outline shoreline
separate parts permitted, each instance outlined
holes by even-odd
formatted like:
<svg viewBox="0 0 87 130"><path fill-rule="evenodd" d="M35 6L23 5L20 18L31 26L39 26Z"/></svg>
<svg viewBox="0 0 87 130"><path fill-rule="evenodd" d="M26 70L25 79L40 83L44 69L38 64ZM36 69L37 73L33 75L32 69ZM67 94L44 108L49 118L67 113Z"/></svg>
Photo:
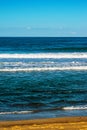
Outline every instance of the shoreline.
<svg viewBox="0 0 87 130"><path fill-rule="evenodd" d="M81 116L77 117L68 117L52 118L41 119L29 120L24 120L8 121L0 121L0 130L43 130L41 129L46 130L52 129L52 130L56 129L60 130L61 129L65 129L69 130L68 129L72 130L73 129L77 130L77 128L80 129L87 130L86 127L87 129L87 116Z"/></svg>

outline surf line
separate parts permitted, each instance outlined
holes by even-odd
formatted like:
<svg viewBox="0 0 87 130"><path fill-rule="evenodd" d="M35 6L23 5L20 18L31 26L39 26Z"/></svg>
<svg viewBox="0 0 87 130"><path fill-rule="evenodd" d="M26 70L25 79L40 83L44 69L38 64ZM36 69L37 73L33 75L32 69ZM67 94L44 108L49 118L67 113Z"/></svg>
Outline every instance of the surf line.
<svg viewBox="0 0 87 130"><path fill-rule="evenodd" d="M87 70L87 66L72 66L74 67L70 66L72 67L51 67L37 68L12 68L14 69L8 68L0 69L0 72L15 72L19 71L17 72L26 71L24 72L28 71L26 72L31 71L51 71L60 70L58 71L63 70L78 70L76 71L81 70Z"/></svg>

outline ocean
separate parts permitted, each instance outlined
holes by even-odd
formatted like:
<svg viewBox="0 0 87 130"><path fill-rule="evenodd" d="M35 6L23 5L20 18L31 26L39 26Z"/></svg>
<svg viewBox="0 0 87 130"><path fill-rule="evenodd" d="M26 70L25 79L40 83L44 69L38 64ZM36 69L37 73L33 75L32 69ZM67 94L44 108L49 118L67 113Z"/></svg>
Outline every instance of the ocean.
<svg viewBox="0 0 87 130"><path fill-rule="evenodd" d="M0 120L9 120L26 119L49 118L53 117L76 116L87 116L87 38L75 37L0 37Z"/></svg>

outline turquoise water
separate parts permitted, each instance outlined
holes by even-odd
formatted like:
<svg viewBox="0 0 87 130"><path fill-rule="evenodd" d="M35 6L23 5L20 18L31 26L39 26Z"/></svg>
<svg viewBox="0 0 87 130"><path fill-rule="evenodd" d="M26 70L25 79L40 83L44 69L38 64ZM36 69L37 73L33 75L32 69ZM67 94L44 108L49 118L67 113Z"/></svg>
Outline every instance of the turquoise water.
<svg viewBox="0 0 87 130"><path fill-rule="evenodd" d="M0 120L30 119L41 118L53 117L68 116L78 116L83 115L81 116L87 115L87 38L0 38Z"/></svg>

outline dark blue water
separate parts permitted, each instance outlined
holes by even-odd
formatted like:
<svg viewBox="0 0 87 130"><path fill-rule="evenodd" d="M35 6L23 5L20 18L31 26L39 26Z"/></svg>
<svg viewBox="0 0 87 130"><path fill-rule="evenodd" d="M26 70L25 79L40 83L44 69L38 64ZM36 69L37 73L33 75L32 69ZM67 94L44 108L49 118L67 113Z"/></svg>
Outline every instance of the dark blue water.
<svg viewBox="0 0 87 130"><path fill-rule="evenodd" d="M48 117L71 116L78 116L83 115L81 116L87 115L87 38L0 38L0 120L24 119L46 118Z"/></svg>
<svg viewBox="0 0 87 130"><path fill-rule="evenodd" d="M43 37L37 38L38 37L34 38L30 37L32 38L0 38L0 53L25 53L40 52L87 52L87 38L66 38L68 37L64 38L41 38Z"/></svg>

